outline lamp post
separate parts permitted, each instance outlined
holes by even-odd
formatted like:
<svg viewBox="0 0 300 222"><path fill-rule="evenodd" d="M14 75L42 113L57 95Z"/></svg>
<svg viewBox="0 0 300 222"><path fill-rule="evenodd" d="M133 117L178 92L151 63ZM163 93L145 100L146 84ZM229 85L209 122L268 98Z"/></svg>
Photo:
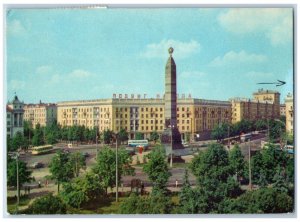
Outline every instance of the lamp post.
<svg viewBox="0 0 300 222"><path fill-rule="evenodd" d="M116 133L116 202L118 202L118 136Z"/></svg>
<svg viewBox="0 0 300 222"><path fill-rule="evenodd" d="M249 157L249 189L252 190L252 182L251 167L251 140L249 140L249 144L248 149L249 155L248 153Z"/></svg>
<svg viewBox="0 0 300 222"><path fill-rule="evenodd" d="M20 194L19 181L19 167L18 163L19 153L17 152L10 152L9 154L12 158L16 159L16 169L17 173L16 171L17 175L17 213L18 211L19 204L20 200L19 202L20 198Z"/></svg>

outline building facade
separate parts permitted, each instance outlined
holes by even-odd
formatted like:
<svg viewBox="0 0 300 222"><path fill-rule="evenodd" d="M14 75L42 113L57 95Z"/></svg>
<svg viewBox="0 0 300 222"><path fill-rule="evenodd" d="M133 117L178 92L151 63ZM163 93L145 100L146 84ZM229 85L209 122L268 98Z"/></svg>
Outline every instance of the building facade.
<svg viewBox="0 0 300 222"><path fill-rule="evenodd" d="M292 133L293 134L294 115L293 97L293 95L292 94L288 94L285 99L286 113L286 130L288 133Z"/></svg>
<svg viewBox="0 0 300 222"><path fill-rule="evenodd" d="M57 105L57 122L63 126L83 125L90 128L99 127L100 132L108 129L118 133L122 127L129 133L129 138L135 138L136 133L139 132L143 134L145 138L149 138L151 132L156 131L161 134L165 128L165 106L164 99L160 98L129 98L125 95L126 98L118 98L80 101L60 102ZM224 122L231 122L231 106L230 102L223 101L205 100L182 96L183 97L177 99L177 126L181 134L183 139L188 135L192 138L200 138L212 130L215 125Z"/></svg>
<svg viewBox="0 0 300 222"><path fill-rule="evenodd" d="M286 105L284 104L280 104L280 116L286 116Z"/></svg>
<svg viewBox="0 0 300 222"><path fill-rule="evenodd" d="M39 124L42 126L45 126L50 125L55 122L57 121L57 109L56 104L46 103L42 103L41 100L39 104L28 104L24 106L24 120L31 122L32 126L35 128L36 125Z"/></svg>
<svg viewBox="0 0 300 222"><path fill-rule="evenodd" d="M24 103L20 101L16 95L13 100L13 101L8 103L6 107L6 120L7 134L11 139L17 132L21 132L23 134L24 131L23 126L23 119L24 111L23 106L24 108Z"/></svg>
<svg viewBox="0 0 300 222"><path fill-rule="evenodd" d="M280 95L277 91L265 90L260 89L258 92L253 93L253 99L237 98L231 99L232 109L232 124L240 121L243 119L249 120L264 119L275 119L280 117Z"/></svg>

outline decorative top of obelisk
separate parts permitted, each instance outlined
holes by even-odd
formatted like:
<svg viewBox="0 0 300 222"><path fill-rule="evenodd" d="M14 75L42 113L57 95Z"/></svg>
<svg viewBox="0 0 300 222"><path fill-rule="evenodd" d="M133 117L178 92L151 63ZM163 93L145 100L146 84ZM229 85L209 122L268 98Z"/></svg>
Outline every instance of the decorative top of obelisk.
<svg viewBox="0 0 300 222"><path fill-rule="evenodd" d="M171 46L168 50L169 53L172 58L172 54L174 50Z"/></svg>

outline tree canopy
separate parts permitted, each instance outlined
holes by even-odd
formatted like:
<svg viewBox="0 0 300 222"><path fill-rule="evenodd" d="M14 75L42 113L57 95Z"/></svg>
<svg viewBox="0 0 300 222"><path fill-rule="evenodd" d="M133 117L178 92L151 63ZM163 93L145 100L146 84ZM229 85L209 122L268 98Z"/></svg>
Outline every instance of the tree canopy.
<svg viewBox="0 0 300 222"><path fill-rule="evenodd" d="M116 184L116 152L107 147L103 147L98 154L97 162L93 169L93 172L98 175L103 184L103 188L104 187L107 193L107 187L113 188ZM120 148L118 151L118 181L120 181L122 175L133 175L134 173L134 168L132 168L130 164L132 161L131 157L128 153L124 148Z"/></svg>
<svg viewBox="0 0 300 222"><path fill-rule="evenodd" d="M165 190L168 180L171 175L171 174L168 169L168 165L167 165L165 153L162 147L161 146L157 146L147 155L148 161L143 167L143 171L147 174L149 179L153 184L153 190Z"/></svg>
<svg viewBox="0 0 300 222"><path fill-rule="evenodd" d="M67 210L66 204L63 202L61 198L57 196L53 196L53 194L48 194L35 200L34 201L29 207L29 209L27 210L29 214L66 214Z"/></svg>
<svg viewBox="0 0 300 222"><path fill-rule="evenodd" d="M58 193L59 191L61 182L67 182L74 177L74 173L72 169L72 166L70 160L70 154L59 150L51 160L50 164L49 165L49 169L51 174L51 178L55 180L58 186Z"/></svg>

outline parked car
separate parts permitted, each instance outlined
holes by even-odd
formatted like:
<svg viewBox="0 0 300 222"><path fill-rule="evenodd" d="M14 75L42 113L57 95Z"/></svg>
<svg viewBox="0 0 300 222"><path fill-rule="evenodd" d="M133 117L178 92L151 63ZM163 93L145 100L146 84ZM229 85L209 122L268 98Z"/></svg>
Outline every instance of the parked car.
<svg viewBox="0 0 300 222"><path fill-rule="evenodd" d="M44 167L44 164L41 162L34 162L34 163L30 165L30 167L36 169Z"/></svg>

